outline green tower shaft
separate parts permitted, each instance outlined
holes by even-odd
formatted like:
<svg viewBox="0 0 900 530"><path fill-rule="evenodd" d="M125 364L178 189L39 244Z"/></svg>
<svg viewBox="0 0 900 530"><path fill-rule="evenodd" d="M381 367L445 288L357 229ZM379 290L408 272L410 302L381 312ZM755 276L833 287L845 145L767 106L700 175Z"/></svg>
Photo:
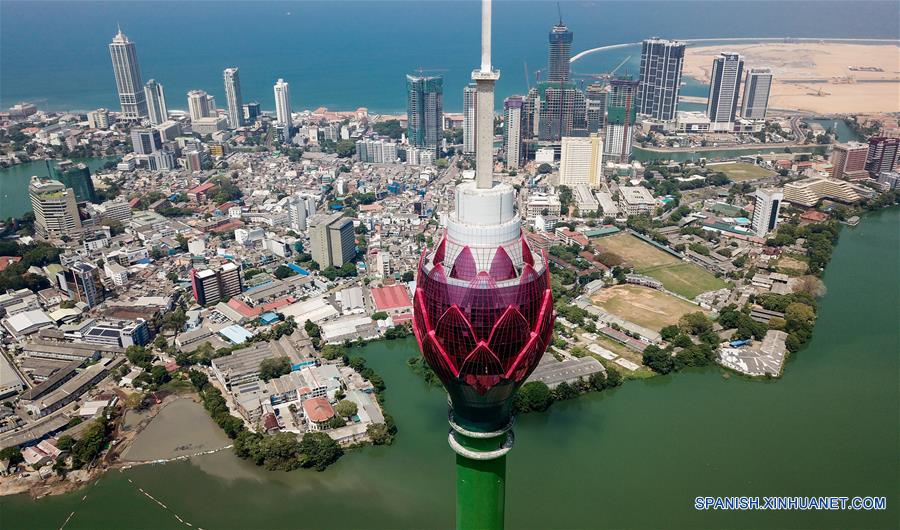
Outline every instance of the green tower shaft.
<svg viewBox="0 0 900 530"><path fill-rule="evenodd" d="M448 440L456 454L457 484L456 525L457 530L500 530L504 529L505 505L506 456L514 443L511 420L503 430L487 432L467 429L456 424L451 410L450 419L451 428Z"/></svg>

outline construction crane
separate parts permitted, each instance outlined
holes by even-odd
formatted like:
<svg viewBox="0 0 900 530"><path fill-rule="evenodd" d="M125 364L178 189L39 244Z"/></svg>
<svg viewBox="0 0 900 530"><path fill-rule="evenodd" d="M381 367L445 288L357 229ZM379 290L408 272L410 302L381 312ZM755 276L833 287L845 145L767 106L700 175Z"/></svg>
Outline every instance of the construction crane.
<svg viewBox="0 0 900 530"><path fill-rule="evenodd" d="M528 68L527 63L525 60L524 65L524 72L526 84L526 90L530 92L530 80Z"/></svg>
<svg viewBox="0 0 900 530"><path fill-rule="evenodd" d="M631 58L631 56L628 56L622 61L611 71L609 73L610 76L614 75L618 70L628 62Z"/></svg>
<svg viewBox="0 0 900 530"><path fill-rule="evenodd" d="M429 68L421 67L422 66L415 68L414 71L418 73L420 77L425 72L445 72L449 71L448 69L440 68Z"/></svg>

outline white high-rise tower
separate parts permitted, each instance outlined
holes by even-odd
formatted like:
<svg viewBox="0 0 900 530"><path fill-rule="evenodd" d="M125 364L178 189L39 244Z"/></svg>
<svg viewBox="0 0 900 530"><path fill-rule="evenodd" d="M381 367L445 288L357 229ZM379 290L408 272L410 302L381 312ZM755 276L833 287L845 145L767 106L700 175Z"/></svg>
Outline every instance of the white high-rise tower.
<svg viewBox="0 0 900 530"><path fill-rule="evenodd" d="M134 120L147 116L147 108L141 74L137 58L135 45L119 28L117 34L109 45L109 49L115 76L118 94L123 118L129 120Z"/></svg>
<svg viewBox="0 0 900 530"><path fill-rule="evenodd" d="M152 125L158 125L164 122L168 119L167 107L164 92L164 87L154 79L150 79L144 87L144 92L148 111L149 119Z"/></svg>
<svg viewBox="0 0 900 530"><path fill-rule="evenodd" d="M274 92L276 108L276 119L279 124L288 128L292 126L290 94L289 84L282 79L279 79L274 86Z"/></svg>
<svg viewBox="0 0 900 530"><path fill-rule="evenodd" d="M240 86L239 69L235 67L225 69L223 74L228 116L229 127L234 129L243 126L243 105Z"/></svg>

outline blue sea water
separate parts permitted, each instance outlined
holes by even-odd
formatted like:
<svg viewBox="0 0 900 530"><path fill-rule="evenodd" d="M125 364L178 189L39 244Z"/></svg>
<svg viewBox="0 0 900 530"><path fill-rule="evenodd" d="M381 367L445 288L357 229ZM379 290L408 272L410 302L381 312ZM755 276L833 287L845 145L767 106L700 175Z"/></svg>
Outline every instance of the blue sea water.
<svg viewBox="0 0 900 530"><path fill-rule="evenodd" d="M200 88L216 96L219 107L225 106L221 70L232 65L240 67L244 101L258 100L266 110L274 107L272 85L279 76L290 82L294 108L350 109L363 105L376 112L397 112L405 110L405 74L419 67L438 70L445 76L445 110L461 110L462 89L479 60L479 3L475 1L357 1L347 2L135 1L121 2L0 0L0 107L28 100L50 110L71 109L118 108L107 46L119 23L136 45L144 81L153 77L164 85L170 109L185 109L187 90ZM608 44L635 42L650 36L673 38L755 37L898 37L898 1L753 1L731 0L727 1L692 1L562 2L562 16L574 34L573 52ZM499 106L505 96L526 91L526 73L547 67L547 32L558 19L555 2L538 1L518 2L494 1L494 62L503 72L497 86ZM576 73L593 73L608 70L627 57L631 58L619 72L637 72L640 49L630 48L586 57L572 66ZM686 95L705 95L705 88L695 83L684 90Z"/></svg>

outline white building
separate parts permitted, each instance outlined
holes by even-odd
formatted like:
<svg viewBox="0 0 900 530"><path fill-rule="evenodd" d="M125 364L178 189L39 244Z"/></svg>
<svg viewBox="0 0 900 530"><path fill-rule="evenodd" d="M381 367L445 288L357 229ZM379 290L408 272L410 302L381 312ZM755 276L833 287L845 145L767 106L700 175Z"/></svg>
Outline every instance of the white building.
<svg viewBox="0 0 900 530"><path fill-rule="evenodd" d="M228 121L229 127L233 129L243 126L243 105L240 86L239 69L235 67L225 69L223 73L225 93L226 97Z"/></svg>
<svg viewBox="0 0 900 530"><path fill-rule="evenodd" d="M137 58L135 45L120 29L109 45L109 49L115 76L120 105L123 119L135 120L148 115L140 69Z"/></svg>
<svg viewBox="0 0 900 530"><path fill-rule="evenodd" d="M735 121L739 91L743 70L744 61L738 53L723 52L714 60L712 69L707 111L707 115L712 123L722 124L731 123Z"/></svg>
<svg viewBox="0 0 900 530"><path fill-rule="evenodd" d="M754 233L758 236L763 237L777 227L780 206L784 198L783 190L773 189L757 189L753 194L755 202L751 225Z"/></svg>
<svg viewBox="0 0 900 530"><path fill-rule="evenodd" d="M475 152L475 134L476 112L476 85L470 82L464 89L464 105L463 128L463 153L467 154L471 154Z"/></svg>
<svg viewBox="0 0 900 530"><path fill-rule="evenodd" d="M628 216L652 212L656 205L656 201L652 196L648 189L642 186L623 186L619 188L620 198L619 207Z"/></svg>
<svg viewBox="0 0 900 530"><path fill-rule="evenodd" d="M767 68L750 68L746 77L743 94L741 116L746 119L765 119L773 77L771 70Z"/></svg>
<svg viewBox="0 0 900 530"><path fill-rule="evenodd" d="M89 127L95 129L109 129L109 111L103 107L87 113L88 123Z"/></svg>
<svg viewBox="0 0 900 530"><path fill-rule="evenodd" d="M144 91L150 123L155 126L163 123L168 120L168 112L164 92L164 87L154 79L150 79L144 86Z"/></svg>
<svg viewBox="0 0 900 530"><path fill-rule="evenodd" d="M208 94L202 90L192 90L187 93L188 103L188 112L191 122L195 122L200 119L210 117L212 112L209 106L209 101Z"/></svg>
<svg viewBox="0 0 900 530"><path fill-rule="evenodd" d="M603 142L599 134L593 133L588 137L562 137L562 144L560 170L560 184L574 187L580 184L585 184L595 188L599 186L602 173L603 151Z"/></svg>
<svg viewBox="0 0 900 530"><path fill-rule="evenodd" d="M280 125L289 129L292 125L292 112L290 98L290 89L289 84L282 79L278 79L274 86L274 92L276 107L276 122Z"/></svg>

